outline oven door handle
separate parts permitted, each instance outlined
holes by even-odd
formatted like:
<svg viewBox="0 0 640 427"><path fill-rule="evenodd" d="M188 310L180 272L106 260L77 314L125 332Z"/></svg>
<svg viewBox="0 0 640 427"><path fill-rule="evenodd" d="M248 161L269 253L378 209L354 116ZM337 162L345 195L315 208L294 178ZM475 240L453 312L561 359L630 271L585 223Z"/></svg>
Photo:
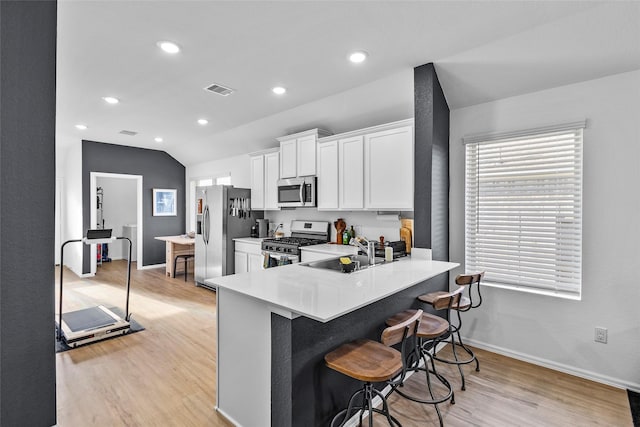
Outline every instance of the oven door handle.
<svg viewBox="0 0 640 427"><path fill-rule="evenodd" d="M299 198L301 205L305 206L305 185L303 182L300 186L299 191Z"/></svg>

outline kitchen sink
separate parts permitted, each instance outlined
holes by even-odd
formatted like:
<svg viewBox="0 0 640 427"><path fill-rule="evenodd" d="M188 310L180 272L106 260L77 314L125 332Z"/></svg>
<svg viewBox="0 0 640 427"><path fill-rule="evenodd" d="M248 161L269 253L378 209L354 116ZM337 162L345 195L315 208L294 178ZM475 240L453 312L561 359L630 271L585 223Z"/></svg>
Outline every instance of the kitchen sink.
<svg viewBox="0 0 640 427"><path fill-rule="evenodd" d="M375 265L369 265L367 255L349 255L348 258L352 259L352 264L346 265L341 264L340 257L314 261L300 263L299 265L322 269L330 270L347 273L354 272L381 265L385 263L385 259L380 257L375 257ZM349 266L353 264L353 268Z"/></svg>

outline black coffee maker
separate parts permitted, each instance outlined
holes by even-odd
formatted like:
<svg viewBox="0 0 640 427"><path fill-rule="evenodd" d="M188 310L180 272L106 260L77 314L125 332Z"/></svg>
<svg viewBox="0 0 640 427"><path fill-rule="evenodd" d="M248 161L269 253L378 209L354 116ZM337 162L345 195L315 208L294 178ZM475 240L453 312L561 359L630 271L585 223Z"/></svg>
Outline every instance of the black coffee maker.
<svg viewBox="0 0 640 427"><path fill-rule="evenodd" d="M257 233L256 237L262 238L267 237L269 228L269 220L265 218L266 219L257 219L256 222L256 233Z"/></svg>

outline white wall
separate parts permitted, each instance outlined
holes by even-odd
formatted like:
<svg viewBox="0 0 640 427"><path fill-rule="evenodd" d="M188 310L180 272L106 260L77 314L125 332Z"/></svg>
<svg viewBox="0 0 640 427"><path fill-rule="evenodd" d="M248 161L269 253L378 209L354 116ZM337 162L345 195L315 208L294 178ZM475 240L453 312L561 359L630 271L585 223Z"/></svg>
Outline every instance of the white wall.
<svg viewBox="0 0 640 427"><path fill-rule="evenodd" d="M450 259L464 263L464 150L461 140L464 135L532 128L587 118L587 126L584 133L583 235L583 268L582 301L575 301L493 288L483 288L485 299L481 307L464 315L464 332L471 342L487 348L616 385L640 390L640 284L637 277L640 264L640 131L640 70L455 110L451 114ZM594 343L595 326L609 328L609 344Z"/></svg>
<svg viewBox="0 0 640 427"><path fill-rule="evenodd" d="M137 224L137 182L135 179L100 177L96 177L96 187L102 187L104 195L103 200L103 217L105 221L105 228L112 228L114 236L123 236L123 225ZM114 260L126 258L123 254L123 242L119 241L109 245L109 257Z"/></svg>
<svg viewBox="0 0 640 427"><path fill-rule="evenodd" d="M58 173L58 178L62 179L62 190L61 199L63 203L61 221L62 242L73 239L81 239L84 235L83 224L82 201L82 148L80 139L67 147L63 162L59 162L63 165L61 173ZM70 243L65 247L64 264L78 275L82 275L82 244L78 243ZM60 247L55 249L59 251Z"/></svg>
<svg viewBox="0 0 640 427"><path fill-rule="evenodd" d="M192 165L186 167L187 186L189 181L195 179L215 177L227 175L231 174L231 182L234 187L245 188L250 188L250 177L249 158L248 154L245 154L237 156L204 162ZM277 146L277 141L274 140L273 147Z"/></svg>

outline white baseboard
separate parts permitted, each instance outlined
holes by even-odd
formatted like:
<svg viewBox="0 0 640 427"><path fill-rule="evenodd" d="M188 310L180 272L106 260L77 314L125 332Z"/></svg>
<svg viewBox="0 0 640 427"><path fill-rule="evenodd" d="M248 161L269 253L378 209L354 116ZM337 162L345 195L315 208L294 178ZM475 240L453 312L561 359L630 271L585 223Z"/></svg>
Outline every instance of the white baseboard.
<svg viewBox="0 0 640 427"><path fill-rule="evenodd" d="M166 263L162 263L162 264L141 265L137 268L140 270L152 269L159 268L166 268Z"/></svg>
<svg viewBox="0 0 640 427"><path fill-rule="evenodd" d="M640 390L640 383L635 383L608 376L595 372L578 368L568 365L563 364L550 360L515 351L505 348L482 342L466 337L462 337L464 343L485 350L512 358L579 377L611 386L622 389Z"/></svg>
<svg viewBox="0 0 640 427"><path fill-rule="evenodd" d="M243 427L241 425L217 406L215 406L215 410L223 416L224 418L235 426L239 427Z"/></svg>

